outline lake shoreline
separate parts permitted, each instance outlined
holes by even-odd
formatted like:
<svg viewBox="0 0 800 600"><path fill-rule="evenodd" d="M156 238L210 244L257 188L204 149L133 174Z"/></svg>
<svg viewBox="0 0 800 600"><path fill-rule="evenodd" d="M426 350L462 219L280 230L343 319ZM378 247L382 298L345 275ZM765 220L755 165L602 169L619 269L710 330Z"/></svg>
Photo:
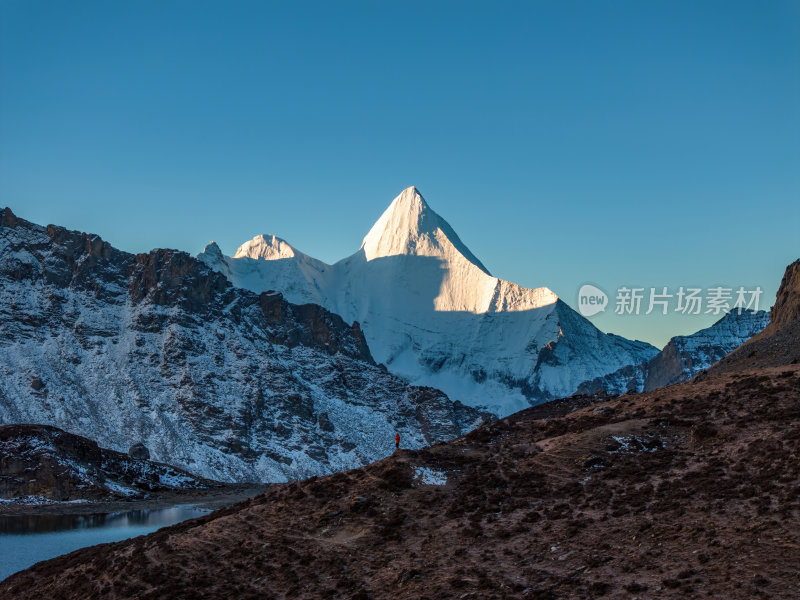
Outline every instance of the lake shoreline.
<svg viewBox="0 0 800 600"><path fill-rule="evenodd" d="M120 499L78 502L56 502L51 504L31 505L4 503L0 504L0 517L47 515L75 515L104 514L137 510L151 510L172 507L170 506L192 504L200 508L215 510L249 499L262 493L273 484L246 483L242 484L225 484L224 486L210 489L194 489L159 491L142 498Z"/></svg>

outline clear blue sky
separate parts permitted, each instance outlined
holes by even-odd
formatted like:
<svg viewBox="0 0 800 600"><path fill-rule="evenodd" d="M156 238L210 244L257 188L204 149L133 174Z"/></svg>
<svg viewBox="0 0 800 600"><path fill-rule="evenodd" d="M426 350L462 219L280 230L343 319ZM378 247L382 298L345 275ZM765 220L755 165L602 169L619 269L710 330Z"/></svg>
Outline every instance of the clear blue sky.
<svg viewBox="0 0 800 600"><path fill-rule="evenodd" d="M0 201L27 219L95 232L127 251L173 246L196 254L213 238L227 254L257 233L275 233L311 255L332 262L354 252L371 224L400 190L414 184L494 274L530 287L547 285L575 307L578 286L590 281L611 292L619 285L664 286L762 285L770 305L785 266L800 254L800 2L669 1L505 2L261 2L133 1L123 2L0 0ZM600 328L662 345L671 335L691 332L715 320L711 317L619 317L605 314L592 319Z"/></svg>

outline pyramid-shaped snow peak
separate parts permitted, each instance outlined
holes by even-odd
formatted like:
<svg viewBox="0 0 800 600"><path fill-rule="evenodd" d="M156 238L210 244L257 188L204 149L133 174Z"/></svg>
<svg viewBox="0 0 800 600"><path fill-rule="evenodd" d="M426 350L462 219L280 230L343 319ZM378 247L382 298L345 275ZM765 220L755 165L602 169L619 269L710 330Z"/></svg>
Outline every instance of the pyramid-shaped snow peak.
<svg viewBox="0 0 800 600"><path fill-rule="evenodd" d="M361 247L367 260L392 256L403 255L432 256L451 260L460 255L489 276L488 270L461 241L456 233L446 221L431 209L418 190L414 186L404 189L393 201L370 230L364 239Z"/></svg>
<svg viewBox="0 0 800 600"><path fill-rule="evenodd" d="M415 187L409 187L396 197L366 235L358 252L331 265L305 255L275 236L257 236L223 261L209 260L209 265L226 275L233 284L259 292L277 289L291 302L320 304L350 322L359 321L375 360L415 383L437 387L459 400L504 415L532 403L573 393L580 384L628 365L643 363L658 352L651 346L604 334L562 302L546 287L531 289L494 277L468 249L446 221L433 211Z"/></svg>

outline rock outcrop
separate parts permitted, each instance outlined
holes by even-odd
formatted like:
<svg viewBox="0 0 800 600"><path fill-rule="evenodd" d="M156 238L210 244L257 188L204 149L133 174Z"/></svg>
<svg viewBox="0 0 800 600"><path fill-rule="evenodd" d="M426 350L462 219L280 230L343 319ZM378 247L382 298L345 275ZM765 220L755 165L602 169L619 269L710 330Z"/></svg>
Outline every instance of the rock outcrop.
<svg viewBox="0 0 800 600"><path fill-rule="evenodd" d="M102 448L94 441L53 427L38 425L0 425L0 498L20 502L56 502L121 498L134 499L155 491L219 488L219 483L194 476L174 467Z"/></svg>
<svg viewBox="0 0 800 600"><path fill-rule="evenodd" d="M142 443L140 442L135 444L129 449L128 454L131 458L139 460L150 460L150 454L149 449Z"/></svg>
<svg viewBox="0 0 800 600"><path fill-rule="evenodd" d="M800 338L800 258L787 267L776 296L776 300L770 312L770 323L762 332L738 348L712 368L713 371L722 372L757 367L765 367L800 363L800 347L797 342Z"/></svg>
<svg viewBox="0 0 800 600"><path fill-rule="evenodd" d="M770 317L770 321L771 329L764 333L769 336L773 331L794 323L800 320L800 258L787 267L780 286L776 296L776 300L771 310Z"/></svg>

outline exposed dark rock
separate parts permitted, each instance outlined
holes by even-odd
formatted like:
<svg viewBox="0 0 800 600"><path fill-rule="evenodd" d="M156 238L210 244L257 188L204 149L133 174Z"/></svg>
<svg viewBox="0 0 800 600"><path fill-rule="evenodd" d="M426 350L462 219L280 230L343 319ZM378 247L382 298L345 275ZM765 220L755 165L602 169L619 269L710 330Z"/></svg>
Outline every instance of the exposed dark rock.
<svg viewBox="0 0 800 600"><path fill-rule="evenodd" d="M709 370L712 372L722 372L761 367L766 367L787 364L800 364L800 346L796 343L800 336L800 258L787 267L776 296L776 300L770 312L770 324L759 334L741 346Z"/></svg>
<svg viewBox="0 0 800 600"><path fill-rule="evenodd" d="M129 449L128 454L131 458L139 460L150 460L150 453L148 448L142 443L140 442L135 444Z"/></svg>
<svg viewBox="0 0 800 600"><path fill-rule="evenodd" d="M171 466L146 460L146 456L130 456L100 447L96 442L82 436L74 435L53 427L41 425L0 425L0 498L24 501L31 498L36 502L86 499L97 500L118 497L131 499L140 498L146 493L159 490L212 488L221 485L216 482L197 477ZM139 450L147 451L142 445Z"/></svg>
<svg viewBox="0 0 800 600"><path fill-rule="evenodd" d="M770 317L770 322L774 329L779 329L794 322L800 320L800 258L787 267L777 294L775 302L771 310Z"/></svg>
<svg viewBox="0 0 800 600"><path fill-rule="evenodd" d="M729 353L764 329L768 323L768 316L766 312L734 309L711 326L690 335L673 337L657 355L645 363L623 367L617 371L584 383L579 386L579 393L591 394L606 390L619 394L630 392L651 391L665 386L687 381L697 374L713 365Z"/></svg>

